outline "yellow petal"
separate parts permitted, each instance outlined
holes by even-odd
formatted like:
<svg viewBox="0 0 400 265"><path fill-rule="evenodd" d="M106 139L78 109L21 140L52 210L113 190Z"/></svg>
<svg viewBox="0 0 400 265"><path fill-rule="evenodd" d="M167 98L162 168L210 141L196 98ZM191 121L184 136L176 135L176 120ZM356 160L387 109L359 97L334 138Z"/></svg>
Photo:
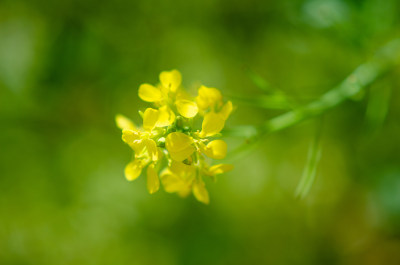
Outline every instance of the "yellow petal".
<svg viewBox="0 0 400 265"><path fill-rule="evenodd" d="M222 95L220 91L218 89L214 88L210 88L205 86L201 86L198 91L198 97L196 97L196 100L199 108L204 110L210 107L212 107L216 104L221 102L222 100Z"/></svg>
<svg viewBox="0 0 400 265"><path fill-rule="evenodd" d="M186 159L187 159L194 153L195 149L193 146L188 146L187 148L177 151L169 151L169 153L172 159L180 162L185 160Z"/></svg>
<svg viewBox="0 0 400 265"><path fill-rule="evenodd" d="M217 164L219 165L215 165L209 168L209 174L212 175L216 175L224 173L232 170L233 169L233 165L225 164Z"/></svg>
<svg viewBox="0 0 400 265"><path fill-rule="evenodd" d="M179 177L169 172L165 172L160 176L161 180L161 181L166 192L172 193L180 190L182 185L182 181L179 178Z"/></svg>
<svg viewBox="0 0 400 265"><path fill-rule="evenodd" d="M196 169L194 165L188 165L181 162L173 161L172 162L169 168L168 169L173 173L179 176L183 179L185 180L192 181L195 175Z"/></svg>
<svg viewBox="0 0 400 265"><path fill-rule="evenodd" d="M193 185L193 193L196 199L201 202L207 204L209 204L209 195L205 187L205 185L203 181L195 181Z"/></svg>
<svg viewBox="0 0 400 265"><path fill-rule="evenodd" d="M170 151L178 151L183 149L189 146L193 143L193 139L189 136L183 133L179 132L173 132L169 134L166 139L166 146L169 152Z"/></svg>
<svg viewBox="0 0 400 265"><path fill-rule="evenodd" d="M143 128L147 131L151 131L156 125L159 118L159 111L155 109L149 108L147 108L144 113L143 116Z"/></svg>
<svg viewBox="0 0 400 265"><path fill-rule="evenodd" d="M198 111L198 107L196 103L192 101L188 100L180 99L182 100L177 100L175 103L178 111L182 116L188 118L192 118L197 115Z"/></svg>
<svg viewBox="0 0 400 265"><path fill-rule="evenodd" d="M160 108L159 109L159 118L158 118L156 126L159 127L163 127L171 125L175 120L175 115L173 111L166 105Z"/></svg>
<svg viewBox="0 0 400 265"><path fill-rule="evenodd" d="M222 140L215 140L211 142L210 142L203 151L208 157L215 159L221 159L225 158L227 151L227 144Z"/></svg>
<svg viewBox="0 0 400 265"><path fill-rule="evenodd" d="M128 181L132 181L139 177L141 173L143 167L142 162L141 160L135 159L135 160L129 163L125 168L125 176Z"/></svg>
<svg viewBox="0 0 400 265"><path fill-rule="evenodd" d="M202 130L200 134L201 137L207 137L212 136L220 132L223 128L225 124L225 120L218 114L214 112L208 112L204 117L202 125Z"/></svg>
<svg viewBox="0 0 400 265"><path fill-rule="evenodd" d="M158 191L159 190L160 182L156 171L154 167L154 164L152 164L147 167L147 188L150 194L152 194Z"/></svg>
<svg viewBox="0 0 400 265"><path fill-rule="evenodd" d="M169 89L170 88L165 87L161 84L158 84L157 87L163 94L164 95L164 99L166 99L168 97Z"/></svg>
<svg viewBox="0 0 400 265"><path fill-rule="evenodd" d="M157 88L149 84L142 84L139 88L139 96L143 101L150 102L157 102L163 100L163 95L160 89Z"/></svg>
<svg viewBox="0 0 400 265"><path fill-rule="evenodd" d="M201 98L206 98L211 102L216 102L222 100L222 95L220 91L218 89L214 88L210 88L205 86L201 86L198 91L198 96L203 97Z"/></svg>
<svg viewBox="0 0 400 265"><path fill-rule="evenodd" d="M233 106L231 101L228 101L222 108L219 113L224 120L227 120L229 116L233 109Z"/></svg>
<svg viewBox="0 0 400 265"><path fill-rule="evenodd" d="M143 150L145 146L140 137L141 137L139 132L137 131L127 130L123 130L122 135L122 140L126 143L135 151L135 155L139 155Z"/></svg>
<svg viewBox="0 0 400 265"><path fill-rule="evenodd" d="M161 175L160 177L165 191L170 193L177 192L180 196L185 197L191 192L191 188L193 180L193 175L190 176L190 177L177 174L175 172L171 171L171 168L167 168L169 169L164 170ZM176 162L172 162L174 163L181 164L187 167L190 167L182 163Z"/></svg>
<svg viewBox="0 0 400 265"><path fill-rule="evenodd" d="M196 98L196 102L198 106L198 108L204 111L205 110L209 107L210 104L209 104L207 99L205 98L204 98L197 96Z"/></svg>
<svg viewBox="0 0 400 265"><path fill-rule="evenodd" d="M181 83L182 78L180 72L176 70L171 70L173 71L165 71L161 72L159 77L162 85L170 90L170 91L175 92L180 85Z"/></svg>
<svg viewBox="0 0 400 265"><path fill-rule="evenodd" d="M180 162L172 161L171 165L167 169L163 171L160 177L163 184L164 188L167 192L176 192L180 197L185 197L191 193L192 189L192 185L195 175L196 168L192 165L187 165Z"/></svg>
<svg viewBox="0 0 400 265"><path fill-rule="evenodd" d="M146 147L149 156L152 161L157 161L159 157L157 145L155 141L151 139L142 139L143 142Z"/></svg>
<svg viewBox="0 0 400 265"><path fill-rule="evenodd" d="M169 173L165 173L161 175L161 180L164 188L166 192L172 193L174 192L178 192L182 190L187 190L187 188L183 180L176 175Z"/></svg>
<svg viewBox="0 0 400 265"><path fill-rule="evenodd" d="M131 148L135 151L135 157L140 156L143 152L145 148L145 143L141 140L136 140L131 144L129 144Z"/></svg>
<svg viewBox="0 0 400 265"><path fill-rule="evenodd" d="M124 116L120 114L117 114L115 118L115 119L117 126L118 127L123 130L123 129L136 130L136 127L132 121Z"/></svg>
<svg viewBox="0 0 400 265"><path fill-rule="evenodd" d="M124 129L122 132L122 139L125 143L130 144L134 142L135 140L139 140L140 138L140 133L137 131L130 130L128 129Z"/></svg>
<svg viewBox="0 0 400 265"><path fill-rule="evenodd" d="M173 159L180 162L186 159L191 155L192 155L195 150L195 147L191 144L193 143L193 139L187 135L183 133L177 132L173 132L168 135L166 139L166 148L168 151L172 159Z"/></svg>

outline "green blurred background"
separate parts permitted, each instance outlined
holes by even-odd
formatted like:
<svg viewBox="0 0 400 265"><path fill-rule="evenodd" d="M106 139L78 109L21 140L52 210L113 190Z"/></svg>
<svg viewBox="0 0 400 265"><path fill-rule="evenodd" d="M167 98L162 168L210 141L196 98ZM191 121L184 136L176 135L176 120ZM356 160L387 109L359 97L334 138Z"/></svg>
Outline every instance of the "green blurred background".
<svg viewBox="0 0 400 265"><path fill-rule="evenodd" d="M217 183L207 182L212 204L205 206L191 197L184 199L161 190L154 195L147 194L144 176L134 182L127 182L122 174L131 157L131 150L121 140L121 134L114 124L114 114L121 113L140 123L138 112L148 106L138 100L137 89L142 82L157 83L159 72L176 68L182 72L184 85L194 94L199 83L218 88L233 98L258 97L265 93L253 79L256 73L296 104L308 103L336 85L384 44L399 36L400 4L399 0L328 0L236 1L220 0L170 1L134 0L96 1L1 0L0 8L0 264L183 264L400 264L400 69L396 67L380 78L356 99L347 102L325 115L322 133L322 156L315 183L307 197L299 201L294 195L305 165L309 144L313 140L316 122L311 120L264 138L256 148L234 161L235 170L218 178ZM259 125L288 109L281 107L261 108L233 100L237 108L226 126ZM243 142L243 138L228 137L229 150Z"/></svg>

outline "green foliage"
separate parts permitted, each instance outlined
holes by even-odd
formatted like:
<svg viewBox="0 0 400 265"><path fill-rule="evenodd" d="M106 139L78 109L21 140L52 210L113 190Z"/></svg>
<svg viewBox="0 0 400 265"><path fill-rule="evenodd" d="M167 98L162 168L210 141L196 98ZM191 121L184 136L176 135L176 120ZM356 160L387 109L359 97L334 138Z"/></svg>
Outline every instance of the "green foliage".
<svg viewBox="0 0 400 265"><path fill-rule="evenodd" d="M400 2L396 0L318 0L249 1L205 0L183 1L152 0L85 1L3 0L0 6L0 264L161 264L400 264L399 247L400 112L399 43L399 13ZM135 123L142 124L137 110L145 111L146 105L139 100L137 88L144 82L155 85L158 71L179 69L185 78L184 85L194 95L200 83L220 89L224 95L230 95L235 107L225 131L234 169L209 186L210 206L199 205L194 199L182 200L161 190L153 195L147 194L145 177L130 183L124 179L123 166L129 162L131 150L121 142L119 130L115 127L114 118L118 112L136 118ZM314 122L324 115L323 141L313 145L308 160L306 156L310 143L315 141ZM303 172L299 195L304 198L298 201L294 195ZM319 149L324 153L317 164Z"/></svg>

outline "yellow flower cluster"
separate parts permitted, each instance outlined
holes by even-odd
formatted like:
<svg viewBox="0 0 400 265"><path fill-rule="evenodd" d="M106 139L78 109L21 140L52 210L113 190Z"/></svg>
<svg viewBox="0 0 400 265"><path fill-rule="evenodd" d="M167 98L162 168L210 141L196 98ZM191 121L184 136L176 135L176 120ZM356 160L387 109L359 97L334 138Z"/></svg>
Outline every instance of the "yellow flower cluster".
<svg viewBox="0 0 400 265"><path fill-rule="evenodd" d="M159 77L160 83L156 86L145 84L140 85L138 93L140 98L144 101L153 103L155 108L148 108L142 113L143 123L143 128L137 128L132 121L121 115L116 116L116 124L122 131L122 140L134 150L134 159L125 167L125 176L130 181L134 180L140 176L142 171L146 168L147 178L147 189L151 194L159 190L160 180L166 192L176 193L183 197L187 196L192 192L198 201L209 204L209 196L202 177L213 177L233 169L232 165L225 164L209 165L208 160L213 159L223 159L227 152L227 144L222 140L213 140L209 138L219 136L233 108L231 101L224 102L221 93L218 89L201 86L198 90L198 95L193 99L184 91L181 85L182 78L180 72L176 70L162 72ZM197 117L203 117L201 129L197 131L194 127Z"/></svg>

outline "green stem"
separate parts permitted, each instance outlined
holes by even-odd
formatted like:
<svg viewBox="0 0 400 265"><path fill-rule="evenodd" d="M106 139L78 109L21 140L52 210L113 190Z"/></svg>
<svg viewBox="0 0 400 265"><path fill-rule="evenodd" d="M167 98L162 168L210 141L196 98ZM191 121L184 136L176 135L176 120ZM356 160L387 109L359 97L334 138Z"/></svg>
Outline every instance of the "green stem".
<svg viewBox="0 0 400 265"><path fill-rule="evenodd" d="M395 65L399 63L400 59L400 39L396 39L385 46L369 61L361 65L340 84L336 87L324 94L317 100L306 105L278 116L266 122L259 130L262 134L265 133L278 131L292 126L306 119L317 116L337 106L343 102L355 96L372 83L380 76Z"/></svg>
<svg viewBox="0 0 400 265"><path fill-rule="evenodd" d="M241 127L236 130L233 128L227 131L227 133L235 136L239 136L248 138L244 144L237 149L238 152L251 145L263 136L268 133L279 131L295 125L305 120L318 116L335 107L347 100L352 98L362 91L379 77L399 63L400 59L400 39L395 39L384 46L377 52L373 58L355 69L345 80L336 87L322 95L319 99L269 120L259 127L255 129L254 127Z"/></svg>
<svg viewBox="0 0 400 265"><path fill-rule="evenodd" d="M304 120L321 114L337 106L343 102L355 96L372 83L380 76L399 62L400 56L400 40L397 39L384 46L371 60L361 65L340 84L338 86L324 94L317 100L295 110L291 111L272 119L264 124L263 128L268 132L278 131L284 129L300 122Z"/></svg>

